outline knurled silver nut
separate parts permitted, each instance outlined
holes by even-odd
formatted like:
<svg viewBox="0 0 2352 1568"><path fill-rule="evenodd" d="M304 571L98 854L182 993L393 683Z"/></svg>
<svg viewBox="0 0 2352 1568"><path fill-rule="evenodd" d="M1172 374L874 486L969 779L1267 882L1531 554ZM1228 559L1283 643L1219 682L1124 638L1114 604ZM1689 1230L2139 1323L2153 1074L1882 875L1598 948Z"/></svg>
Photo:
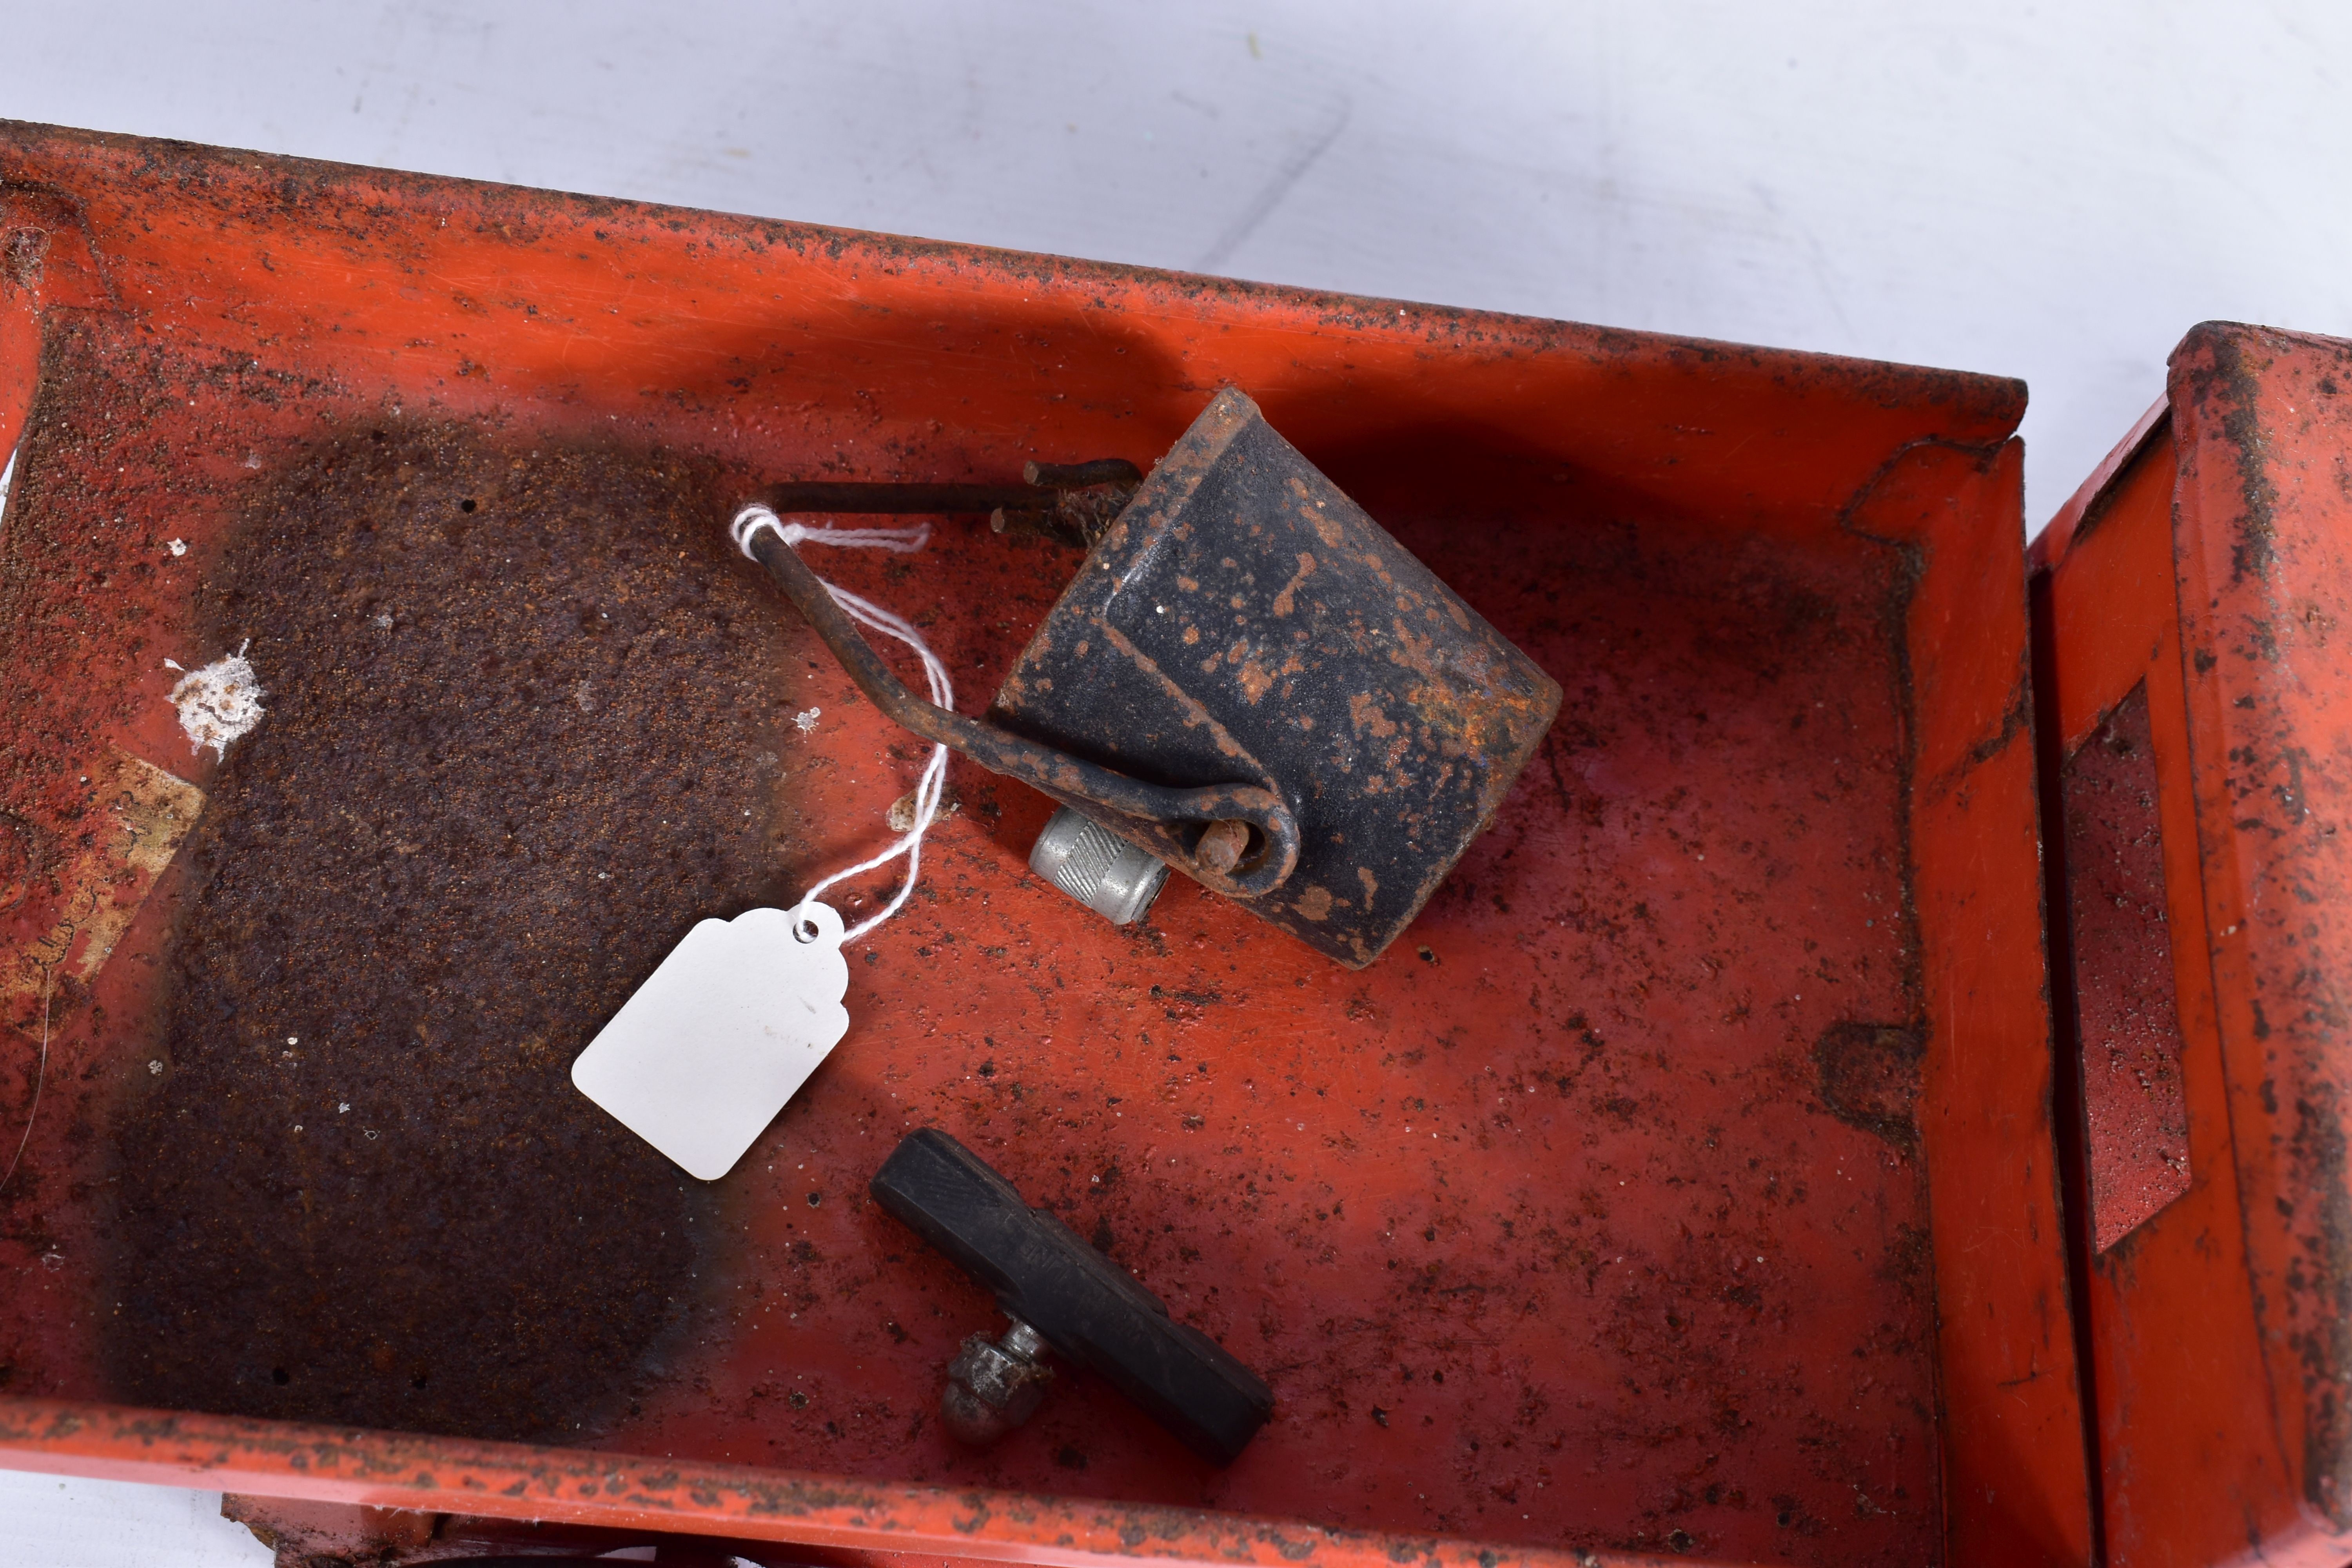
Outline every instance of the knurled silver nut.
<svg viewBox="0 0 2352 1568"><path fill-rule="evenodd" d="M1029 858L1031 869L1059 889L1118 925L1132 923L1146 913L1168 878L1167 865L1070 807L1057 809L1035 841Z"/></svg>

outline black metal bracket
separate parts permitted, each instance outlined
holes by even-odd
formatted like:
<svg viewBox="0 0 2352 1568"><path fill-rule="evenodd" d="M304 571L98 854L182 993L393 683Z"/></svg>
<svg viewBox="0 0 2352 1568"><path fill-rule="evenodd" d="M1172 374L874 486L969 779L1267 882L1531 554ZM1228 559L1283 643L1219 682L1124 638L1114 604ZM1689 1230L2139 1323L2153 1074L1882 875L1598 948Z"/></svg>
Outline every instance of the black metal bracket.
<svg viewBox="0 0 2352 1568"><path fill-rule="evenodd" d="M919 700L900 684L774 530L760 531L751 548L879 708L908 729L1039 789L1109 835L1166 863L1346 966L1370 964L1415 918L1499 808L1557 714L1562 688L1270 426L1254 400L1230 385L1220 390L1145 479L1129 488L1132 467L1109 461L1028 470L1034 488L796 485L777 492L779 503L807 510L990 508L1003 528L1016 509L1090 542L1086 559L1005 677L983 721L964 719Z"/></svg>
<svg viewBox="0 0 2352 1568"><path fill-rule="evenodd" d="M1025 463L1023 485L856 481L792 481L768 487L763 502L777 514L988 515L994 532L1045 537L1081 548L1091 548L1139 489L1144 475L1133 463L1122 458L1102 458L1073 464Z"/></svg>
<svg viewBox="0 0 2352 1568"><path fill-rule="evenodd" d="M930 703L915 695L874 651L821 581L773 529L751 533L746 551L765 568L865 693L887 717L925 740L950 747L992 772L1018 779L1138 845L1214 890L1239 899L1255 899L1284 885L1297 863L1301 845L1297 822L1279 794L1257 784L1240 783L1184 789L1150 784ZM1021 519L1059 537L1062 524L1097 537L1118 511L1106 504L1132 495L1137 470L1121 459L1064 466L1027 465L1033 486L803 482L772 487L765 501L777 514L992 514L1000 531L1021 531L1009 519Z"/></svg>
<svg viewBox="0 0 2352 1568"><path fill-rule="evenodd" d="M1032 1328L1060 1355L1093 1369L1203 1458L1220 1465L1232 1463L1270 1415L1274 1396L1262 1380L1206 1335L1171 1318L1163 1303L1050 1213L1031 1208L1011 1184L952 1137L938 1129L922 1129L904 1139L869 1184L876 1201L993 1294L1004 1312Z"/></svg>

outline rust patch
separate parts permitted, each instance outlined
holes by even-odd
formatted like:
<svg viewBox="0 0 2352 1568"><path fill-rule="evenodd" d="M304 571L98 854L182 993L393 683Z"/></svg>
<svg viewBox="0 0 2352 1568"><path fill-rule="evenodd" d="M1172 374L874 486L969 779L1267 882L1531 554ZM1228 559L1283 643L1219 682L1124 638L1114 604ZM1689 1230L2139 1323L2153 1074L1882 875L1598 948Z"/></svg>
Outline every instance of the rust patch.
<svg viewBox="0 0 2352 1568"><path fill-rule="evenodd" d="M2309 1226L2301 1267L2290 1274L2287 1342L2301 1368L2306 1410L2303 1437L2305 1495L2339 1528L2352 1521L2352 1413L2339 1395L2344 1368L2352 1359L2352 1271L2343 1264L2352 1238L2352 1160L2347 1160L2343 1106L2334 1085L2317 1082L2295 1100L2289 1143L2297 1169L2307 1177L2305 1221Z"/></svg>
<svg viewBox="0 0 2352 1568"><path fill-rule="evenodd" d="M26 227L10 230L0 244L0 268L4 268L7 277L20 287L29 289L37 288L41 282L49 245L49 235L41 228Z"/></svg>
<svg viewBox="0 0 2352 1568"><path fill-rule="evenodd" d="M2269 471L2260 407L2261 384L2243 332L2212 323L2204 323L2192 330L2175 354L2187 354L2194 344L2210 348L2212 369L2197 378L2197 395L2214 410L2237 465L2242 511L2235 522L2238 536L2231 549L2231 579L2234 585L2250 578L2267 580L2273 562L2278 491Z"/></svg>
<svg viewBox="0 0 2352 1568"><path fill-rule="evenodd" d="M1327 889L1325 899L1267 900L1255 912L1342 963L1367 963L1409 923L1484 827L1554 716L1561 690L1533 660L1462 603L1460 597L1268 425L1243 392L1223 388L1139 492L1127 515L1098 548L1052 612L1120 635L1140 668L1146 658L1212 678L1182 688L1148 666L1148 682L1108 662L1050 661L1058 682L1050 700L1039 700L1038 675L1049 659L1034 647L995 703L1007 726L1087 759L1202 785L1230 778L1232 753L1213 754L1169 721L1196 728L1195 710L1217 713L1281 797L1298 826L1302 878ZM1357 890L1359 867L1371 867L1377 888L1359 906L1328 890ZM1224 650L1201 660L1190 652L1213 637Z"/></svg>
<svg viewBox="0 0 2352 1568"><path fill-rule="evenodd" d="M1846 1022L1832 1025L1819 1037L1812 1049L1821 1099L1831 1114L1848 1124L1871 1132L1906 1152L1915 1147L1917 1135L1914 1114L1919 1093L1924 1041L1919 1031L1913 1026Z"/></svg>
<svg viewBox="0 0 2352 1568"><path fill-rule="evenodd" d="M1360 693L1349 697L1349 710L1355 732L1382 739L1392 737L1398 733L1398 726L1384 714L1378 696L1368 693Z"/></svg>
<svg viewBox="0 0 2352 1568"><path fill-rule="evenodd" d="M1254 707L1274 685L1276 674L1267 670L1255 658L1246 657L1238 651L1233 656L1237 681L1246 700Z"/></svg>
<svg viewBox="0 0 2352 1568"><path fill-rule="evenodd" d="M1277 618L1287 617L1293 611L1297 591L1313 573L1316 563L1314 556L1302 551L1297 554L1297 569L1272 601L1271 609L1273 616Z"/></svg>
<svg viewBox="0 0 2352 1568"><path fill-rule="evenodd" d="M348 429L267 487L197 605L214 644L253 642L273 694L268 719L229 752L189 851L192 887L170 956L163 1076L118 1127L114 1289L103 1350L118 1395L137 1404L442 1433L571 1439L627 1407L659 1339L688 1313L706 1194L567 1085L572 1057L694 920L732 914L767 891L772 807L755 759L776 746L788 700L769 677L760 590L726 560L715 474L657 454L537 448L449 426Z"/></svg>

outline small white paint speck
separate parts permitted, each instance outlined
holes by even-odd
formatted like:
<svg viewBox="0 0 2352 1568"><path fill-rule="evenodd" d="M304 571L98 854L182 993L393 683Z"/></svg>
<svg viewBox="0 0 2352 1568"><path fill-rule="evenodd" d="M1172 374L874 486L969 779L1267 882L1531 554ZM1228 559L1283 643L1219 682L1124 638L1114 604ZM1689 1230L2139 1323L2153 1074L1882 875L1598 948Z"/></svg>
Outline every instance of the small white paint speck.
<svg viewBox="0 0 2352 1568"><path fill-rule="evenodd" d="M351 1108L348 1102L339 1102L338 1107L338 1114L342 1114L347 1113Z"/></svg>
<svg viewBox="0 0 2352 1568"><path fill-rule="evenodd" d="M174 538L167 542L167 549L173 557L184 556L188 547L184 540Z"/></svg>
<svg viewBox="0 0 2352 1568"><path fill-rule="evenodd" d="M286 1042L289 1046L299 1045L299 1037L293 1036L289 1036Z"/></svg>
<svg viewBox="0 0 2352 1568"><path fill-rule="evenodd" d="M148 1065L148 1069L152 1075L160 1076L163 1070L163 1063L159 1059L151 1059Z"/></svg>
<svg viewBox="0 0 2352 1568"><path fill-rule="evenodd" d="M197 752L210 745L218 756L224 755L227 745L250 731L263 717L262 695L253 666L244 658L242 650L183 676L167 696L178 710L180 724Z"/></svg>
<svg viewBox="0 0 2352 1568"><path fill-rule="evenodd" d="M808 710L794 713L793 721L798 729L803 732L813 731L816 727L821 712L820 709L814 707Z"/></svg>

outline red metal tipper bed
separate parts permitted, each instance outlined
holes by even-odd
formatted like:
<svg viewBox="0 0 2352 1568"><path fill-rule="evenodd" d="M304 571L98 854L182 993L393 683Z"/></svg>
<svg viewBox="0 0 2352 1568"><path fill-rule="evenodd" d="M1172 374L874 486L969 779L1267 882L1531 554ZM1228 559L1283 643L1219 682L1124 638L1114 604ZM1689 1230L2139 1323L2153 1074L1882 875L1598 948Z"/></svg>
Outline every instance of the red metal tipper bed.
<svg viewBox="0 0 2352 1568"><path fill-rule="evenodd" d="M0 1161L26 1140L0 1192L0 1464L389 1509L796 1543L797 1562L913 1555L1068 1563L2084 1563L2094 1507L2053 1123L2015 383L13 125L0 128L0 447L15 453L0 528ZM1048 799L959 762L910 906L850 949L849 1035L728 1178L688 1179L572 1089L572 1058L693 922L772 903L884 843L925 748L885 720L725 531L740 500L782 479L1017 483L1024 464L1119 457L1147 468L1227 384L1562 688L1559 716L1485 833L1393 947L1352 971L1179 877L1142 923L1115 928L1027 871ZM949 1131L1265 1379L1275 1415L1235 1464L1213 1468L1086 1375L993 1448L962 1449L939 1426L940 1373L965 1335L1002 1326L987 1296L867 1198L877 1167L917 1127ZM919 555L835 552L812 565L919 625L976 711L1076 569L1076 551L946 519ZM224 749L193 749L171 695L184 673L242 654L265 713ZM890 868L837 891L853 917L888 897Z"/></svg>

